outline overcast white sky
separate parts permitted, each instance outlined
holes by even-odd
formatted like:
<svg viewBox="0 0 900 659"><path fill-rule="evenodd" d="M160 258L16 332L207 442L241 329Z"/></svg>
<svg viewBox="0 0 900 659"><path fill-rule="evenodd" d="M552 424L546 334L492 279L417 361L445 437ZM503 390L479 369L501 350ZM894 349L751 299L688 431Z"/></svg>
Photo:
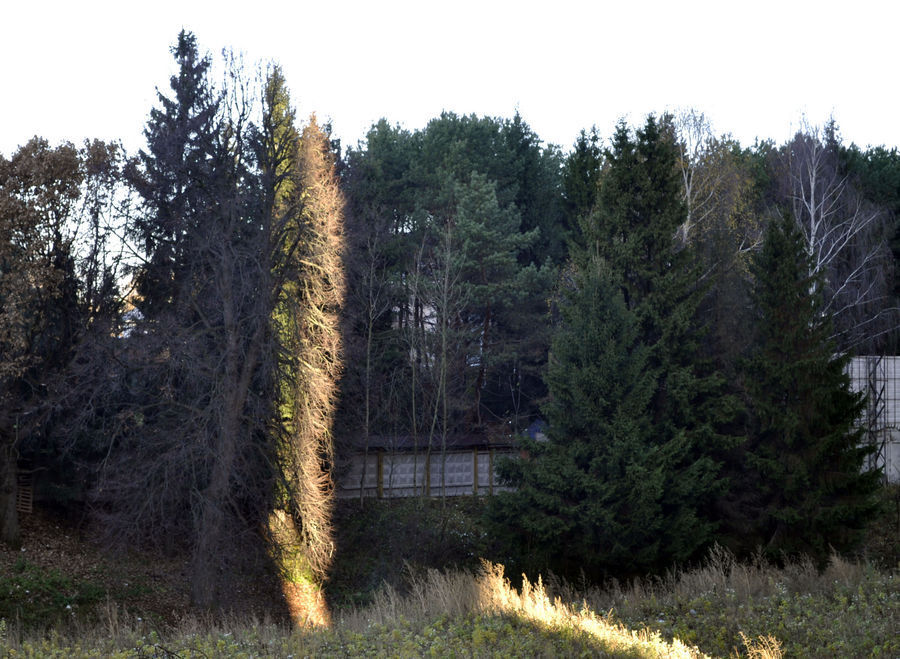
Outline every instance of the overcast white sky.
<svg viewBox="0 0 900 659"><path fill-rule="evenodd" d="M243 51L246 61L275 60L282 65L300 116L313 112L331 121L345 144L355 144L380 116L415 130L444 110L509 117L517 110L543 140L569 148L580 130L594 124L609 137L619 116L640 123L644 114L690 106L708 114L717 133L729 132L748 145L756 136L784 141L805 115L816 125L834 114L846 143L900 145L897 71L900 4L887 0L821 1L590 1L390 0L310 2L157 0L153 2L5 0L0 17L0 153L7 155L37 133L55 142L88 138L121 139L131 152L144 145L141 130L155 99L155 87L166 89L174 66L169 50L182 26L196 33L201 48L217 54L224 46Z"/></svg>

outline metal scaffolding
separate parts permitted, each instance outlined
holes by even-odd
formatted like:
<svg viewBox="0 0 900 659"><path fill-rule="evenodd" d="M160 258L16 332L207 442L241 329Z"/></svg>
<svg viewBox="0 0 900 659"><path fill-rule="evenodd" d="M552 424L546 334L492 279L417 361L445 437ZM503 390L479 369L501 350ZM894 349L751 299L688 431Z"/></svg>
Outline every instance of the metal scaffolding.
<svg viewBox="0 0 900 659"><path fill-rule="evenodd" d="M868 468L883 467L885 479L890 482L900 482L900 356L861 356L852 358L848 369L853 390L867 393L867 405L860 423L865 429L865 442L875 450L869 457Z"/></svg>

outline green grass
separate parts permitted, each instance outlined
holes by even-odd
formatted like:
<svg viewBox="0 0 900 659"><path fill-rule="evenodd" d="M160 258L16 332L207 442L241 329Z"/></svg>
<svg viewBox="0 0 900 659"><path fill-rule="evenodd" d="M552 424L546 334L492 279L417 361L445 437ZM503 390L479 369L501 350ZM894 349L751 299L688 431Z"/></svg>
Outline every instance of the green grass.
<svg viewBox="0 0 900 659"><path fill-rule="evenodd" d="M852 563L835 556L824 573L819 573L810 562L795 562L780 568L759 561L749 564L739 564L722 551L713 555L705 567L627 588L615 585L589 593L585 601L591 606L608 610L616 621L629 626L645 626L660 633L665 638L679 638L713 656L727 656L740 645L742 634L752 638L768 634L778 639L786 657L900 657L900 582L896 571L886 571L869 564Z"/></svg>
<svg viewBox="0 0 900 659"><path fill-rule="evenodd" d="M0 619L11 621L26 629L47 629L77 618L83 622L94 618L97 608L110 597L121 602L141 593L144 588L136 583L110 593L102 583L88 579L73 579L57 570L48 570L35 565L24 559L18 559L9 574L0 575Z"/></svg>
<svg viewBox="0 0 900 659"><path fill-rule="evenodd" d="M479 657L612 657L634 658L667 656L661 652L650 653L640 650L611 650L603 643L585 632L573 630L555 630L514 617L470 617L458 620L439 619L415 630L403 621L392 627L378 626L361 633L339 630L304 633L263 626L244 628L236 633L216 631L183 634L172 638L163 638L153 630L144 634L137 632L111 640L97 636L92 640L70 641L59 635L17 643L15 647L0 645L9 657L79 657L305 657L447 657L456 656Z"/></svg>

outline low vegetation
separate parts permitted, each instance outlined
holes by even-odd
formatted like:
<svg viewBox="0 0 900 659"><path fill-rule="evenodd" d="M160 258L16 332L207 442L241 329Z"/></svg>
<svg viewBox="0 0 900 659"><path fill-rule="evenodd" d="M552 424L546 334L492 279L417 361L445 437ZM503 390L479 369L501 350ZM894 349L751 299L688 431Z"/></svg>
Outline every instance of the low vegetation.
<svg viewBox="0 0 900 659"><path fill-rule="evenodd" d="M462 569L442 571L408 565L402 588L386 583L369 595L367 606L336 608L330 628L294 628L265 616L225 616L205 618L185 614L172 625L128 609L126 592L107 592L22 561L18 572L0 577L0 653L14 657L329 656L438 656L783 657L895 657L900 655L900 582L897 571L834 557L822 573L806 560L777 567L760 558L744 564L722 549L715 549L701 566L656 578L624 583L611 582L602 587L580 588L552 577L512 587L501 566L484 561L477 571Z"/></svg>

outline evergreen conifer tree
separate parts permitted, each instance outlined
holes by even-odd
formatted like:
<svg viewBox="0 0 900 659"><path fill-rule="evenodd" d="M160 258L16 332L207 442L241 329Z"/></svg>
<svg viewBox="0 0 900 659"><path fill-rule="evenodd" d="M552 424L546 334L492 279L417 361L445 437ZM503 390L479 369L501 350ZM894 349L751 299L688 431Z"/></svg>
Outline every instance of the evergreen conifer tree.
<svg viewBox="0 0 900 659"><path fill-rule="evenodd" d="M170 80L171 96L157 92L160 107L152 109L144 132L148 148L139 155L140 169L135 165L127 169L129 179L151 212L137 218L132 232L145 252L147 261L138 278L138 291L143 299L141 312L154 314L177 302L188 277L192 241L196 240L199 226L215 204L210 182L216 140L218 103L209 80L210 58L200 57L195 34L182 30L172 51L179 70Z"/></svg>
<svg viewBox="0 0 900 659"><path fill-rule="evenodd" d="M547 407L550 441L544 445L528 444L529 458L509 467L507 475L520 490L501 499L494 518L503 516L499 508L508 504L523 529L519 539L533 552L544 551L554 568L577 575L580 568L598 577L606 572L629 573L663 568L690 557L712 540L715 523L710 509L724 485L720 477L718 458L730 441L720 430L735 412L731 399L723 393L723 380L701 360L697 310L703 291L695 258L686 250L677 248L673 238L685 215L678 182L674 146L668 124L651 116L634 137L622 123L613 139L594 212L582 219L583 247L574 253L575 280L553 348L548 383L552 401Z"/></svg>
<svg viewBox="0 0 900 659"><path fill-rule="evenodd" d="M603 153L600 144L600 138L596 128L592 128L590 134L583 130L574 144L572 152L566 158L562 168L563 176L563 194L567 229L571 231L576 229L580 218L584 217L593 209L599 188L599 179L602 171Z"/></svg>
<svg viewBox="0 0 900 659"><path fill-rule="evenodd" d="M491 512L499 526L512 515L517 523L505 526L504 535L511 536L521 555L528 557L523 567L538 570L550 565L568 575L584 573L594 577L652 566L660 553L665 475L659 447L653 446L650 407L657 374L649 367L650 349L639 341L637 319L627 306L609 271L599 267L576 274L576 287L569 291L561 307L562 325L554 338L547 380L553 398L544 408L549 424L549 439L545 442L523 440L529 455L525 460L506 463L503 474L518 487L516 492L501 494Z"/></svg>
<svg viewBox="0 0 900 659"><path fill-rule="evenodd" d="M746 378L755 428L746 446L746 463L750 476L747 486L755 489L755 501L751 509L753 532L745 540L761 545L768 553L807 553L823 561L831 549L844 550L852 548L876 508L872 496L879 484L880 472L860 470L871 449L861 446L863 429L855 425L864 408L864 395L851 392L846 367L849 356L835 354L829 318L822 313L822 288L811 275L802 237L792 218L786 217L770 226L762 249L751 266L755 281L753 296L757 311L755 352L747 365Z"/></svg>

